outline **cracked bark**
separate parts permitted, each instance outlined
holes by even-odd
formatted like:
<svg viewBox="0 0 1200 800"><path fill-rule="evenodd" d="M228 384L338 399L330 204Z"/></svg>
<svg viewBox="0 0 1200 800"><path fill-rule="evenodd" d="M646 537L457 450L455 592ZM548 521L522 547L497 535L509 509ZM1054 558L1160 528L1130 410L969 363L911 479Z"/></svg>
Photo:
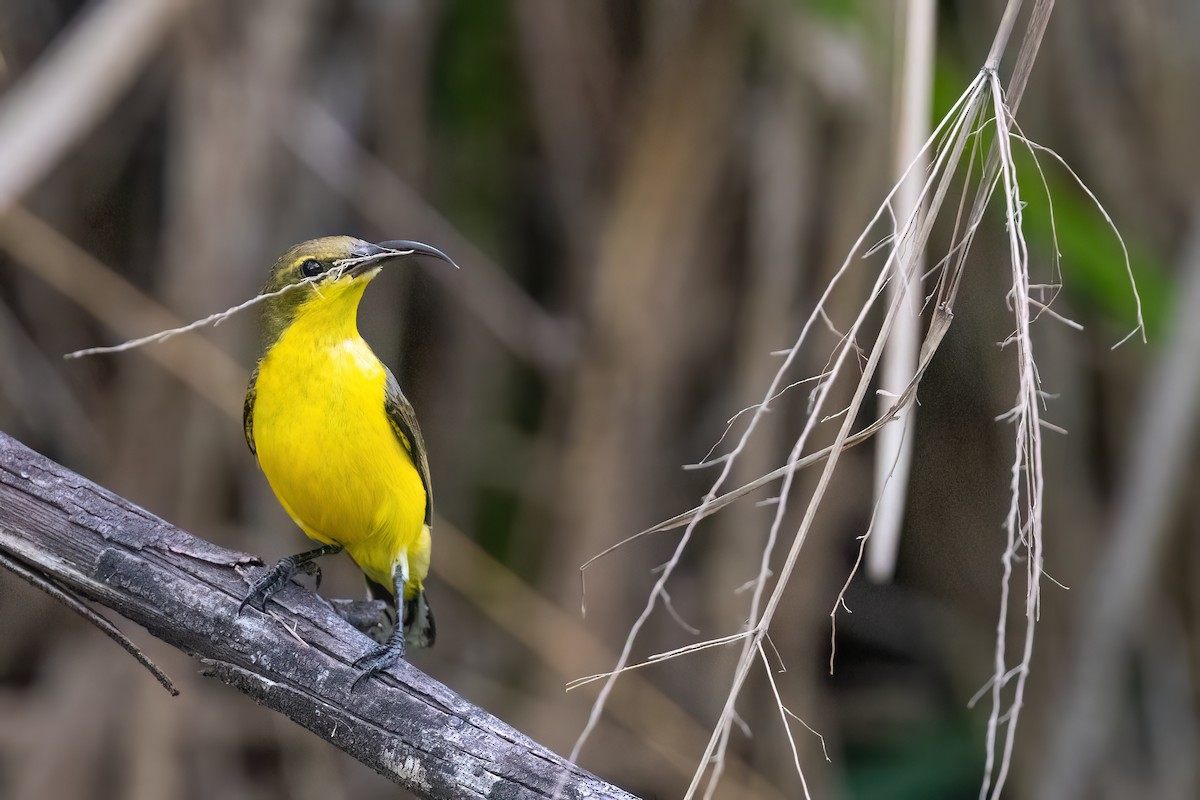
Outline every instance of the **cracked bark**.
<svg viewBox="0 0 1200 800"><path fill-rule="evenodd" d="M633 800L634 796L574 766L405 662L350 694L350 686L359 673L350 664L373 645L318 596L293 585L280 592L268 606L268 616L249 608L239 617L236 609L247 589L248 569L261 563L252 556L220 548L180 530L0 433L0 552L72 592L114 610L166 642L200 659L207 673L286 716L422 798L541 798L552 797Z"/></svg>

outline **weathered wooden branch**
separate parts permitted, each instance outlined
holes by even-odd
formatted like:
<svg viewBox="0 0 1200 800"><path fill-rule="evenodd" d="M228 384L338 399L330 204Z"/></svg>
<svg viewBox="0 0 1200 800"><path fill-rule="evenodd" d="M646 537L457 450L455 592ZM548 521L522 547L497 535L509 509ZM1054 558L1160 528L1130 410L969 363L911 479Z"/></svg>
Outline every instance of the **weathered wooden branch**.
<svg viewBox="0 0 1200 800"><path fill-rule="evenodd" d="M0 553L68 590L113 609L170 644L201 659L205 671L295 721L422 798L540 798L637 800L634 796L584 772L406 663L350 692L358 673L350 664L373 644L317 596L292 585L268 604L269 616L248 608L240 617L236 610L247 589L247 569L259 563L254 557L220 548L180 530L0 433Z"/></svg>

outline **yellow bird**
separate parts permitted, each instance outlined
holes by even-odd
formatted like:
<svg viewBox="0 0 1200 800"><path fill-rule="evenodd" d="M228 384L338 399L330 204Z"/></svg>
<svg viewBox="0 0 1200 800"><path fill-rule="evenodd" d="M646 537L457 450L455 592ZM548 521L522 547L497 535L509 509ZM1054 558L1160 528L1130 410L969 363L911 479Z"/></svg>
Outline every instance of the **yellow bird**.
<svg viewBox="0 0 1200 800"><path fill-rule="evenodd" d="M275 262L263 293L284 291L261 304L262 354L249 384L244 407L245 438L280 503L305 534L322 546L281 560L253 584L238 613L248 604L260 608L298 572L320 575L315 558L345 550L364 573L373 596L394 602L400 620L387 641L355 663L364 670L355 683L402 660L406 642L419 648L434 644L435 627L423 586L430 564L432 503L426 450L414 412L391 372L382 364L357 331L357 309L365 288L385 264L407 256L424 255L455 263L438 249L403 239L375 245L346 235L311 240L292 247Z"/></svg>

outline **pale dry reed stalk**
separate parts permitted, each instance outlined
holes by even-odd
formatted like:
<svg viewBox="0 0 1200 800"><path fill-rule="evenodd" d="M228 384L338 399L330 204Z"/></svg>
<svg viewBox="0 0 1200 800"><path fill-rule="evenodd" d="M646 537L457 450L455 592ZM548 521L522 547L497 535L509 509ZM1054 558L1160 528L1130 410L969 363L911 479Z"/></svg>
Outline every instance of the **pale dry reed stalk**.
<svg viewBox="0 0 1200 800"><path fill-rule="evenodd" d="M930 0L908 0L899 6L904 16L901 79L898 91L900 111L896 127L896 171L901 172L916 158L915 168L901 184L894 204L899 219L908 219L919 202L920 180L928 165L927 152L922 150L922 143L929 135L933 87L932 81L936 33L936 4ZM885 426L880 432L875 454L875 507L866 561L868 577L877 582L890 582L894 574L903 518L912 453L912 434L915 423L915 406L898 418L898 424ZM892 402L892 397L906 386L915 372L920 343L920 311L918 301L924 265L924 251L912 254L913 265L908 282L890 281L888 287L890 296L904 292L907 308L898 316L892 339L887 343L879 386L878 412L885 413ZM899 241L902 232L895 229L892 241Z"/></svg>
<svg viewBox="0 0 1200 800"><path fill-rule="evenodd" d="M742 649L723 708L685 796L692 799L708 774L706 798L711 796L720 777L730 730L737 720L735 706L752 664L763 663L774 692L776 682L761 648L842 453L900 416L913 403L921 377L953 318L954 305L969 250L996 188L1002 188L1011 274L1010 304L1015 316L1015 329L1003 344L1015 347L1018 392L1014 407L1001 418L1014 424L1014 454L1010 480L1010 503L1004 523L1006 545L1002 555L1001 611L997 626L985 768L979 797L998 799L1007 778L1032 655L1042 573L1042 427L1040 404L1043 400L1030 330L1040 315L1061 319L1033 294L1040 288L1030 277L1029 255L1022 229L1022 200L1011 144L1015 141L1034 147L1015 129L1014 115L1045 29L1054 0L1039 0L1033 8L1006 99L997 71L1020 9L1020 0L1010 0L983 68L929 137L861 234L785 356L760 403L744 411L751 413L742 434L729 452L705 462L723 468L699 507L640 534L686 526L675 550L663 568L643 610L631 628L615 669L576 683L604 680L588 721L570 756L575 760L597 722L616 680L622 672L740 640ZM628 662L638 633L656 607L700 519L761 486L782 478L775 513L754 586L745 630L682 647L633 665ZM792 384L785 378L815 324L828 322L824 304L857 257L876 250L863 246L886 213L894 214L897 193L910 177L919 177L931 150L933 163L914 201L883 241L891 248L855 321L843 332L813 393L809 415L784 466L740 488L719 495L735 460L742 452L769 404ZM924 307L932 307L932 317L912 379L874 423L853 435L851 430L896 323L912 299L904 287L920 285L922 252L957 170L971 144L967 173L969 182L988 129L995 135L968 214L962 220L970 186L964 186L953 236L944 258L930 271L938 277ZM843 373L849 354L861 352L857 342L885 287L894 282L883 320L866 358L848 408L827 416L822 413L831 387ZM779 569L771 569L796 470L822 461L824 467ZM1023 645L1017 665L1010 665L1006 647L1012 575L1017 560L1024 560L1026 587ZM811 432L823 421L841 419L833 445L802 457ZM806 798L809 794L788 721L793 715L774 693ZM1139 299L1135 332L1143 330ZM778 575L768 594L768 579ZM1004 691L1015 677L1011 695Z"/></svg>

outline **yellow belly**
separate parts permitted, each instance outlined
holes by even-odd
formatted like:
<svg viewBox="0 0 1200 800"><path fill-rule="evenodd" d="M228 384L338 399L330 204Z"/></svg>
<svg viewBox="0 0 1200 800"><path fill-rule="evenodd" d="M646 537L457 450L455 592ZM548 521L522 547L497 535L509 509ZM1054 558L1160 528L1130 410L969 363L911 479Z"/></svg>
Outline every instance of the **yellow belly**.
<svg viewBox="0 0 1200 800"><path fill-rule="evenodd" d="M407 558L411 572L404 594L409 598L421 587L428 570L430 540L424 522L426 495L421 478L407 450L396 437L385 412L385 370L355 329L332 336L326 325L307 325L300 319L285 332L260 363L253 414L253 435L259 463L282 506L308 536L321 542L342 545L368 577L391 590L393 573L401 558Z"/></svg>

